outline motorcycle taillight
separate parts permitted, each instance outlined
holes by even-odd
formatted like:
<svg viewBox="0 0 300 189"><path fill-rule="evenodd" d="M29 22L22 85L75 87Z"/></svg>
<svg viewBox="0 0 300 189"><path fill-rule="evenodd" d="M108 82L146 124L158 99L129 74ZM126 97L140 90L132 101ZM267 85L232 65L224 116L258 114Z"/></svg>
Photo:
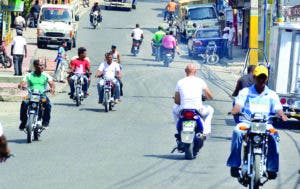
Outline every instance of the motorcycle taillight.
<svg viewBox="0 0 300 189"><path fill-rule="evenodd" d="M181 115L185 118L190 119L194 118L195 114L193 111L186 111Z"/></svg>
<svg viewBox="0 0 300 189"><path fill-rule="evenodd" d="M134 43L133 46L139 46L139 43Z"/></svg>

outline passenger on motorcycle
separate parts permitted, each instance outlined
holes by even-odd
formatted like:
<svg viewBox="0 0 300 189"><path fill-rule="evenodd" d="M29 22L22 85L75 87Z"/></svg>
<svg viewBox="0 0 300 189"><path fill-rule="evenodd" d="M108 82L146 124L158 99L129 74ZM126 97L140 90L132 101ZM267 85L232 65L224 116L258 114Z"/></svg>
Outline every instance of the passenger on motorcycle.
<svg viewBox="0 0 300 189"><path fill-rule="evenodd" d="M254 70L254 85L248 87L241 90L235 100L235 105L230 113L234 115L241 111L246 114L251 115L255 113L259 113L268 116L273 114L277 114L285 122L288 118L284 113L278 96L275 92L267 87L266 84L268 80L268 69L263 66L257 66ZM227 161L227 166L231 167L230 171L232 177L238 177L241 163L241 150L243 138L245 131L242 131L238 128L241 124L249 126L249 122L240 118L241 123L237 124L233 132L232 136L231 151L230 155ZM275 179L279 168L279 152L278 150L279 136L278 132L270 135L268 142L267 163L267 170L269 179ZM268 124L269 129L274 127L270 124Z"/></svg>
<svg viewBox="0 0 300 189"><path fill-rule="evenodd" d="M42 63L38 60L34 60L33 64L34 66L34 71L31 72L25 75L24 79L20 83L18 86L19 90L20 89L27 86L30 90L38 89L40 93L42 93L46 90L47 86L47 84L49 84L51 93L54 94L55 91L54 84L51 77L46 73L42 71L44 71L44 64ZM21 105L20 112L20 118L21 122L19 128L20 130L24 130L27 120L27 112L29 100L23 100ZM48 126L50 121L51 105L49 98L45 95L46 101L45 105L45 109L42 124L42 126L46 127Z"/></svg>
<svg viewBox="0 0 300 189"><path fill-rule="evenodd" d="M213 98L212 94L204 80L200 78L196 77L196 64L189 63L185 69L186 77L178 81L176 87L175 92L174 103L176 104L173 108L173 117L176 123L178 120L180 111L183 109L196 109L200 113L202 118L204 121L204 129L203 134L207 135L207 134L211 133L211 122L214 110L211 106L202 104L202 97L203 91L207 99L211 99ZM177 129L179 133L179 128L177 128Z"/></svg>
<svg viewBox="0 0 300 189"><path fill-rule="evenodd" d="M88 80L90 69L90 63L86 57L87 55L86 50L87 49L83 47L79 47L78 50L78 58L72 59L70 65L70 73L71 71L69 86L70 84L70 98L73 99L73 95L75 91L74 84L74 80L75 78L74 73L76 74L80 74L83 76L84 82L83 88L84 96L85 99L88 95Z"/></svg>
<svg viewBox="0 0 300 189"><path fill-rule="evenodd" d="M140 44L138 47L139 50L141 43L142 45L142 41L144 37L143 32L142 28L141 30L139 24L136 24L136 28L132 30L131 35L133 42L132 44L131 53L133 53L133 45L136 41L137 42Z"/></svg>
<svg viewBox="0 0 300 189"><path fill-rule="evenodd" d="M90 16L90 23L93 24L93 14L96 10L98 13L98 15L97 20L99 24L102 20L101 17L101 10L99 5L98 2L95 2L92 8L91 7Z"/></svg>
<svg viewBox="0 0 300 189"><path fill-rule="evenodd" d="M162 42L162 48L163 48L162 52L164 52L169 49L172 49L173 53L173 59L175 55L175 50L178 49L177 42L174 36L173 35L173 31L170 31L168 34L163 37Z"/></svg>
<svg viewBox="0 0 300 189"><path fill-rule="evenodd" d="M159 26L158 29L158 31L154 33L151 45L152 47L152 56L155 56L155 47L160 46L161 46L161 44L163 37L167 34L164 31L163 26Z"/></svg>
<svg viewBox="0 0 300 189"><path fill-rule="evenodd" d="M112 55L113 61L118 63L120 67L121 71L122 70L121 57L120 52L119 54L119 50L118 52L117 49L116 45L112 45L111 47L111 51L110 52ZM123 96L123 84L120 78L117 78L120 84L120 95Z"/></svg>
<svg viewBox="0 0 300 189"><path fill-rule="evenodd" d="M120 103L120 85L118 79L122 78L121 77L121 71L120 67L118 63L112 61L112 54L110 53L106 53L105 56L106 61L102 62L99 67L97 72L96 73L95 77L102 77L98 83L97 86L99 99L97 103L102 104L103 100L103 92L102 94L103 86L103 82L99 82L104 79L111 80L114 84L114 99L116 104Z"/></svg>
<svg viewBox="0 0 300 189"><path fill-rule="evenodd" d="M166 21L167 17L168 16L172 16L177 8L177 4L173 1L175 0L171 0L166 6L164 12L164 21Z"/></svg>

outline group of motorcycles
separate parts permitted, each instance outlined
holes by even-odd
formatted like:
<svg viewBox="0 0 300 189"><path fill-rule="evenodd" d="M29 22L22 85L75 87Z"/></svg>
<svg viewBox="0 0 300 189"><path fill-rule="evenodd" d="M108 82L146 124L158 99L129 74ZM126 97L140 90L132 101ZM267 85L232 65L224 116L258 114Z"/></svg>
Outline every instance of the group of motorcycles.
<svg viewBox="0 0 300 189"><path fill-rule="evenodd" d="M169 67L169 64L173 62L174 60L175 54L173 49L164 49L162 50L163 47L160 45L154 45L155 51L154 50L155 61L159 61L157 62L163 61L163 65L166 67Z"/></svg>

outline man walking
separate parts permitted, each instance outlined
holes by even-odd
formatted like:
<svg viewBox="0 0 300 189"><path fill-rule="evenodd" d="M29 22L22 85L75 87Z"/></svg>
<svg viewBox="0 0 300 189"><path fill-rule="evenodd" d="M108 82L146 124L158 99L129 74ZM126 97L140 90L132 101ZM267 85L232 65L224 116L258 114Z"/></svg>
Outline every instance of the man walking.
<svg viewBox="0 0 300 189"><path fill-rule="evenodd" d="M22 65L24 56L27 57L27 53L26 40L22 35L23 31L22 32L22 28L17 28L16 33L17 31L17 35L14 39L11 46L11 55L13 56L14 70L14 75L18 75L21 76L22 74Z"/></svg>

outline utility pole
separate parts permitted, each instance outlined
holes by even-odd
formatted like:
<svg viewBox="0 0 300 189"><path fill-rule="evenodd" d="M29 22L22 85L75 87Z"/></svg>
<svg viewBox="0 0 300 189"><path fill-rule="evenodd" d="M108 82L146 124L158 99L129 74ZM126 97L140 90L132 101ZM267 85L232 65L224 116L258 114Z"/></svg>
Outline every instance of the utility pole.
<svg viewBox="0 0 300 189"><path fill-rule="evenodd" d="M238 26L237 13L237 9L233 9L233 26L235 30L234 43L235 46L239 45L238 44Z"/></svg>
<svg viewBox="0 0 300 189"><path fill-rule="evenodd" d="M257 49L258 47L258 0L251 0L250 9L250 17L249 36L249 48ZM249 64L252 65L257 65L258 63L258 54L257 50L251 50L249 54Z"/></svg>
<svg viewBox="0 0 300 189"><path fill-rule="evenodd" d="M282 23L283 21L283 1L285 0L278 0L276 1L277 5L277 21L278 23Z"/></svg>

